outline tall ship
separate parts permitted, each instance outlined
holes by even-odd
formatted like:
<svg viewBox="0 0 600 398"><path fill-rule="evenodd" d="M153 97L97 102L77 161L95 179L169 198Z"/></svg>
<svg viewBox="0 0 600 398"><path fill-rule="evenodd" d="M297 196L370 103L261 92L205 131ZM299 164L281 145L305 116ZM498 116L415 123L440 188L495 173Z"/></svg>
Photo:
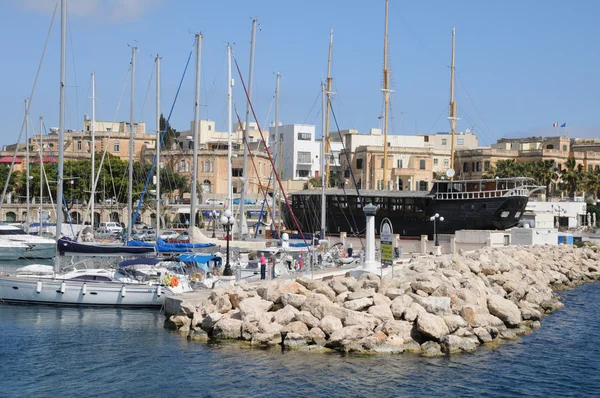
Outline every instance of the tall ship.
<svg viewBox="0 0 600 398"><path fill-rule="evenodd" d="M450 166L445 172L447 179L435 180L430 191L408 191L349 189L328 189L304 190L291 194L291 206L283 210L284 219L287 226L294 226L296 219L302 232L310 234L319 231L320 235L345 233L360 235L364 234L366 221L362 207L370 203L378 207L375 223L377 235L382 220L387 217L391 222L395 233L405 236L433 235L432 217L442 221L436 223L437 232L443 234L453 234L458 230L466 229L477 230L503 230L517 225L532 193L541 189L532 179L522 177L499 179L465 180L455 180L455 159L454 152L456 125L459 119L456 115L457 106L454 100L455 60L455 29L452 33L452 42L449 117L451 132ZM384 58L383 63L383 88L384 112L382 116L384 137L382 167L384 186L388 186L388 118L390 97L388 59L388 0L385 0ZM329 153L327 118L329 114L331 85L330 68L328 64L327 106L323 110L324 119L323 142L324 152ZM322 163L322 188L327 186L328 168ZM323 163L327 156L321 156ZM331 62L331 45L329 63Z"/></svg>
<svg viewBox="0 0 600 398"><path fill-rule="evenodd" d="M378 207L376 215L376 234L383 218L388 218L391 222L395 233L405 236L433 235L433 226L430 218L436 214L444 218L444 222L438 222L436 227L439 234L453 234L460 229L485 230L503 230L517 225L532 193L540 188L532 179L521 177L516 178L456 181L442 180L435 181L431 191L341 190L343 189L328 189L323 196L321 190L304 190L291 194L291 210L305 233L319 231L321 219L321 199L325 197L326 234L336 234L343 233L364 235L366 219L362 207L370 203ZM290 211L285 208L284 213L286 225L294 225Z"/></svg>

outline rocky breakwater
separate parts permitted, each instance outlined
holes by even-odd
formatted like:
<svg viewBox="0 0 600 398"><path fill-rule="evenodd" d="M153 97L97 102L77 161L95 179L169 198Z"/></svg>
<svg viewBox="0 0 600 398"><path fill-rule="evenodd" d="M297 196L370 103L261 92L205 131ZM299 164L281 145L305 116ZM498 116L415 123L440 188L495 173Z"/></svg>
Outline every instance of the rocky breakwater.
<svg viewBox="0 0 600 398"><path fill-rule="evenodd" d="M189 340L226 339L242 340L257 346L281 346L292 349L313 350L338 350L344 352L413 352L425 355L438 355L475 350L481 344L495 344L507 339L512 339L540 326L543 316L562 306L555 291L600 278L600 251L595 247L578 248L562 245L558 246L515 247L479 250L462 254L417 258L396 273L395 277L365 274L358 278L346 277L324 281L299 278L294 281L270 281L257 286L243 284L213 291L209 298L197 306L183 303L179 314L169 317L165 322L165 327L187 335Z"/></svg>

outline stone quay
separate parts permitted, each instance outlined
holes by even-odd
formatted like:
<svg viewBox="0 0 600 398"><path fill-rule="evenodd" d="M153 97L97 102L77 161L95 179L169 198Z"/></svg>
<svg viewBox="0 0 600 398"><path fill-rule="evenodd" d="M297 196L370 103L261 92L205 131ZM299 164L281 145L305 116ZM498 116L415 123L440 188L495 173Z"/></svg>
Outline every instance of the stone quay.
<svg viewBox="0 0 600 398"><path fill-rule="evenodd" d="M567 245L490 248L450 255L413 258L392 276L380 276L368 273L356 279L348 276L322 280L302 278L266 282L256 285L245 283L213 290L207 298L199 303L182 302L176 315L169 316L165 321L165 328L177 331L193 341L216 340L239 340L254 346L278 346L283 348L320 352L334 350L342 352L375 353L397 353L408 352L431 356L474 351L479 347L499 344L540 327L544 316L563 306L556 291L600 279L600 249L594 246L579 248Z"/></svg>

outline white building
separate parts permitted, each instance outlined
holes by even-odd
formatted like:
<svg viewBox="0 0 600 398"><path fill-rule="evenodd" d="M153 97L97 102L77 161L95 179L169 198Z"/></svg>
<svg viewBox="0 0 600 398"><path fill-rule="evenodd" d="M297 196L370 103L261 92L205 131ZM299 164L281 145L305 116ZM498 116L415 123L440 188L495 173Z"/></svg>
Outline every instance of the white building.
<svg viewBox="0 0 600 398"><path fill-rule="evenodd" d="M321 142L315 140L315 126L303 124L291 124L278 126L279 141L275 135L275 126L270 126L270 137L269 139L272 155L277 156L276 165L280 164L278 150L282 147L282 170L278 170L283 180L307 180L312 177L318 177L320 168L320 158ZM281 146L279 142L281 139Z"/></svg>

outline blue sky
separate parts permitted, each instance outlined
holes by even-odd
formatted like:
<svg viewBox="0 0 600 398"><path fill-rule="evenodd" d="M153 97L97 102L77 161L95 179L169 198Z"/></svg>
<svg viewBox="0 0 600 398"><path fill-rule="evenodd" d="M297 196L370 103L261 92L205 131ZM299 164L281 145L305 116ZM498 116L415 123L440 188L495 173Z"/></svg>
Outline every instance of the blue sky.
<svg viewBox="0 0 600 398"><path fill-rule="evenodd" d="M335 95L332 103L341 129L354 128L366 133L370 127L380 127L384 0L220 1L152 0L71 0L69 12L67 129L81 128L83 114L91 113L90 73L97 72L97 120L129 120L129 82L117 114L117 105L130 60L130 43L139 46L136 86L136 120L146 121L149 130L154 128L154 82L150 80L156 53L162 55L162 111L168 113L194 39L192 32L201 31L204 35L202 61L201 118L215 120L219 130L226 130L226 43L231 42L245 79L247 79L251 18L258 17L261 29L257 35L253 101L261 126L274 120L273 97L276 71L282 73L280 115L282 123L320 123L320 81L325 78L330 29L334 29L333 74ZM451 30L456 25L457 100L459 107L459 131L474 127L483 145L504 136L559 135L565 130L552 128L552 122L567 122L569 136L600 136L596 116L600 106L599 53L597 49L600 26L595 20L600 13L599 1L569 1L423 1L390 0L390 61L393 93L390 134L407 134L449 131L447 116ZM15 143L22 123L23 101L30 93L56 0L7 0L0 3L0 23L3 27L0 110L4 126L0 134L0 144ZM47 127L58 125L59 23L58 14L30 112L37 132L37 117L44 115ZM185 131L193 118L194 68L190 66L171 121L175 128ZM241 115L245 109L245 98L236 75L235 103Z"/></svg>

